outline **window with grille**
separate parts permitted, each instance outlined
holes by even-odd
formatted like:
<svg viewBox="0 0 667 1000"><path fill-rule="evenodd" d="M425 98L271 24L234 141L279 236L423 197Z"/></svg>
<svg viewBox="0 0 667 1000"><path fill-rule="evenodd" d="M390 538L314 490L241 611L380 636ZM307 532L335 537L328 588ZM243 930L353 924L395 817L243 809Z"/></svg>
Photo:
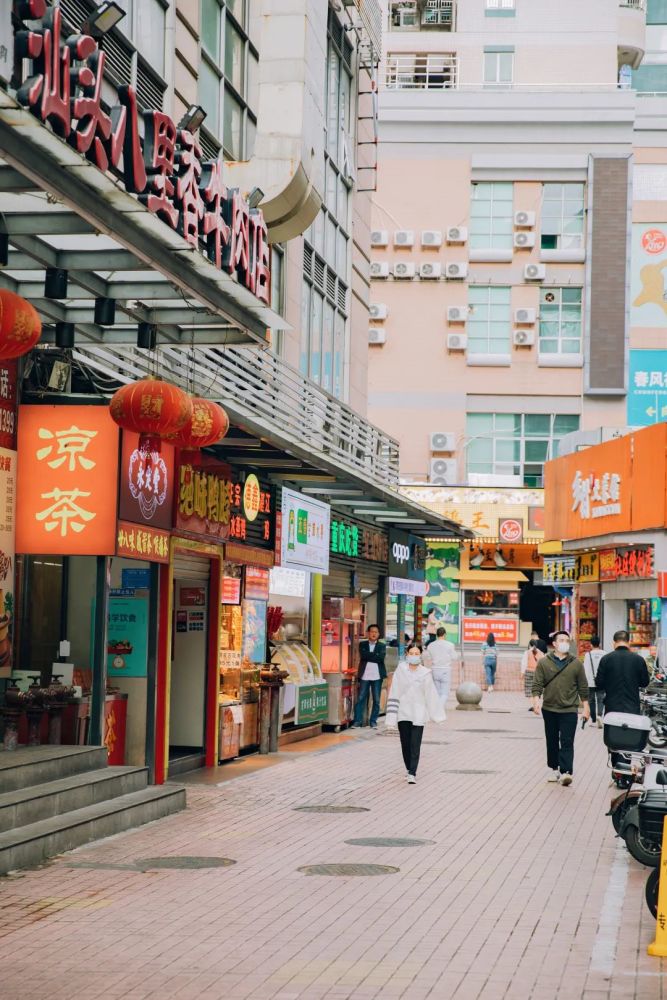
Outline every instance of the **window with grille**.
<svg viewBox="0 0 667 1000"><path fill-rule="evenodd" d="M478 474L512 476L520 477L524 486L539 487L543 486L543 468L545 462L558 456L558 443L563 436L579 429L580 415L473 413L468 413L466 420L466 465L468 474Z"/></svg>
<svg viewBox="0 0 667 1000"><path fill-rule="evenodd" d="M541 218L541 248L565 250L580 249L584 244L584 183L548 183L543 185L543 196Z"/></svg>
<svg viewBox="0 0 667 1000"><path fill-rule="evenodd" d="M448 89L457 87L458 77L458 62L456 53L422 54L389 53L387 57L386 84L387 89Z"/></svg>
<svg viewBox="0 0 667 1000"><path fill-rule="evenodd" d="M513 246L513 184L509 182L497 182L483 183L472 184L472 196L469 243L471 249L490 249L511 250Z"/></svg>
<svg viewBox="0 0 667 1000"><path fill-rule="evenodd" d="M553 356L558 355L579 355L582 350L582 288L565 287L567 288L541 288L540 296L539 350L541 354Z"/></svg>

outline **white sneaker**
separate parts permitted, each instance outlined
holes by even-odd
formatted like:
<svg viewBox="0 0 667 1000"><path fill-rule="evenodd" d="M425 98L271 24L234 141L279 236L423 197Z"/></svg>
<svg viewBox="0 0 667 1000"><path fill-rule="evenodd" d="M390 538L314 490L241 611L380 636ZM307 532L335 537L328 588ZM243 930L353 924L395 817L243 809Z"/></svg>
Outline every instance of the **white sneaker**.
<svg viewBox="0 0 667 1000"><path fill-rule="evenodd" d="M572 784L573 779L571 774L565 773L561 778L560 783L564 786L568 786Z"/></svg>
<svg viewBox="0 0 667 1000"><path fill-rule="evenodd" d="M561 779L560 772L557 770L549 770L547 778L547 782L554 783L558 783Z"/></svg>
<svg viewBox="0 0 667 1000"><path fill-rule="evenodd" d="M487 688L488 692L493 692L494 688L492 684L491 686Z"/></svg>
<svg viewBox="0 0 667 1000"><path fill-rule="evenodd" d="M407 779L407 783L411 784L415 784L416 782L416 778L413 774L408 774Z"/></svg>
<svg viewBox="0 0 667 1000"><path fill-rule="evenodd" d="M598 729L602 729L603 728L603 724L602 720L598 718L596 724Z"/></svg>

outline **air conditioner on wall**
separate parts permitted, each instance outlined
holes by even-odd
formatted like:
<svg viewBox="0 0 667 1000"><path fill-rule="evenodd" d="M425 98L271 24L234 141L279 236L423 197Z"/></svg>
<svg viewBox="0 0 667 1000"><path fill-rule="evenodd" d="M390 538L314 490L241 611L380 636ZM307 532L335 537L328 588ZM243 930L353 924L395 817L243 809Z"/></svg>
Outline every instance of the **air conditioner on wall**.
<svg viewBox="0 0 667 1000"><path fill-rule="evenodd" d="M546 277L546 269L545 265L541 264L530 263L525 265L524 270L524 280L543 281Z"/></svg>
<svg viewBox="0 0 667 1000"><path fill-rule="evenodd" d="M468 264L465 262L451 262L446 265L445 274L447 279L452 280L464 280L468 274Z"/></svg>
<svg viewBox="0 0 667 1000"><path fill-rule="evenodd" d="M456 459L434 459L430 461L429 472L429 479L432 484L437 485L455 485L457 478L457 463Z"/></svg>
<svg viewBox="0 0 667 1000"><path fill-rule="evenodd" d="M370 265L370 277L379 279L388 278L390 271L388 262L373 261Z"/></svg>
<svg viewBox="0 0 667 1000"><path fill-rule="evenodd" d="M536 320L536 310L532 308L519 308L515 310L515 322L519 324L534 324Z"/></svg>
<svg viewBox="0 0 667 1000"><path fill-rule="evenodd" d="M449 323L464 323L467 321L468 311L468 305L459 305L457 306L450 306L447 310L447 319Z"/></svg>
<svg viewBox="0 0 667 1000"><path fill-rule="evenodd" d="M467 335L458 333L449 333L447 336L447 349L451 351L465 351L467 348Z"/></svg>
<svg viewBox="0 0 667 1000"><path fill-rule="evenodd" d="M529 249L534 247L536 242L536 233L523 231L514 233L514 247L517 249Z"/></svg>
<svg viewBox="0 0 667 1000"><path fill-rule="evenodd" d="M515 346L528 347L534 345L535 341L535 333L536 332L522 329L518 329L513 331L513 342Z"/></svg>
<svg viewBox="0 0 667 1000"><path fill-rule="evenodd" d="M462 226L455 226L447 229L446 237L448 243L466 243L468 236L468 231L466 227Z"/></svg>
<svg viewBox="0 0 667 1000"><path fill-rule="evenodd" d="M454 452L456 449L456 436L454 432L446 432L439 431L435 432L431 432L429 436L430 448L431 452Z"/></svg>
<svg viewBox="0 0 667 1000"><path fill-rule="evenodd" d="M414 243L414 232L406 230L399 230L394 233L394 245L400 247L412 247Z"/></svg>
<svg viewBox="0 0 667 1000"><path fill-rule="evenodd" d="M535 226L535 212L531 211L525 211L517 211L514 215L514 223L516 227L524 227L529 228Z"/></svg>
<svg viewBox="0 0 667 1000"><path fill-rule="evenodd" d="M382 230L376 230L371 232L371 246L376 247L384 247L388 246L389 240L389 236L388 231Z"/></svg>
<svg viewBox="0 0 667 1000"><path fill-rule="evenodd" d="M383 303L374 303L369 306L369 314L371 319L376 320L383 320L387 318L388 314L388 306Z"/></svg>
<svg viewBox="0 0 667 1000"><path fill-rule="evenodd" d="M381 328L374 327L376 328L369 328L368 333L368 341L370 345L383 345L386 340L386 332Z"/></svg>
<svg viewBox="0 0 667 1000"><path fill-rule="evenodd" d="M395 279L410 279L415 277L416 269L415 264L402 262L394 264L393 275Z"/></svg>
<svg viewBox="0 0 667 1000"><path fill-rule="evenodd" d="M422 247L440 247L442 244L442 231L428 230L421 233L421 243Z"/></svg>
<svg viewBox="0 0 667 1000"><path fill-rule="evenodd" d="M422 263L419 268L419 275L421 279L437 279L441 277L442 267L440 263L432 263Z"/></svg>

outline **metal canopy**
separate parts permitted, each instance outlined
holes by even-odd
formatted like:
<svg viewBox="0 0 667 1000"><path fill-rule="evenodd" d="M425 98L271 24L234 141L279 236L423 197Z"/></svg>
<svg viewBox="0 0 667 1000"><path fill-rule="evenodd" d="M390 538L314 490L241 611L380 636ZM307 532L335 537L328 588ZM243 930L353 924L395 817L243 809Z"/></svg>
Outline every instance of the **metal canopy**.
<svg viewBox="0 0 667 1000"><path fill-rule="evenodd" d="M0 286L16 292L31 301L45 322L43 341L53 342L55 322L74 322L78 342L94 344L136 343L138 322L147 322L157 327L158 342L177 346L267 343L267 330L287 329L286 321L203 255L123 189L119 181L101 171L22 108L7 93L0 91L0 232L9 235L9 263L0 270ZM45 267L62 268L68 272L67 299L58 300L44 296ZM108 298L116 300L116 321L111 327L94 323L95 298Z"/></svg>

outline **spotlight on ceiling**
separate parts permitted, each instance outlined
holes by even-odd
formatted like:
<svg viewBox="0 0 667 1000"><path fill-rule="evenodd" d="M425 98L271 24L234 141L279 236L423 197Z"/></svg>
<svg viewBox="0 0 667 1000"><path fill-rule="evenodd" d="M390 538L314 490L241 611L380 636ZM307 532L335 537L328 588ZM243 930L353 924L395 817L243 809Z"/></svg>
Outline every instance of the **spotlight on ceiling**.
<svg viewBox="0 0 667 1000"><path fill-rule="evenodd" d="M261 188L255 186L248 195L248 204L250 209L256 209L264 198L265 194Z"/></svg>
<svg viewBox="0 0 667 1000"><path fill-rule="evenodd" d="M185 113L178 124L178 128L193 133L197 131L203 123L208 113L199 105L191 105Z"/></svg>
<svg viewBox="0 0 667 1000"><path fill-rule="evenodd" d="M98 297L95 299L94 314L94 323L101 326L113 326L115 322L115 308L116 304L115 299L106 297Z"/></svg>
<svg viewBox="0 0 667 1000"><path fill-rule="evenodd" d="M125 16L125 12L120 5L112 0L105 0L101 2L91 14L83 26L82 30L96 38L100 37L107 33L121 21Z"/></svg>
<svg viewBox="0 0 667 1000"><path fill-rule="evenodd" d="M55 328L55 342L57 347L62 348L73 348L75 340L75 328L74 323L61 321L56 323Z"/></svg>
<svg viewBox="0 0 667 1000"><path fill-rule="evenodd" d="M142 321L138 324L137 337L137 347L149 350L155 350L157 343L157 326L149 322Z"/></svg>
<svg viewBox="0 0 667 1000"><path fill-rule="evenodd" d="M47 267L45 271L45 280L44 291L45 297L53 299L63 299L67 298L68 279L68 273L65 269L54 267Z"/></svg>

